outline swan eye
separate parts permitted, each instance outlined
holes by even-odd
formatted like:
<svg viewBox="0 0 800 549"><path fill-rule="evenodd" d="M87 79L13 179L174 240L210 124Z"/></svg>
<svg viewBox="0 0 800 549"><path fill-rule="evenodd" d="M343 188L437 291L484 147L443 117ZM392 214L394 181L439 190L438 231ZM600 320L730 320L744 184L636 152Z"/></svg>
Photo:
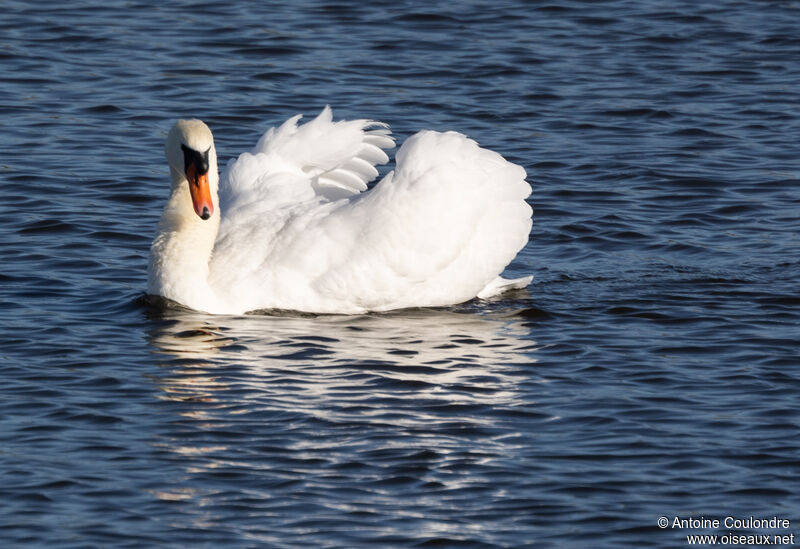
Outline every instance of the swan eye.
<svg viewBox="0 0 800 549"><path fill-rule="evenodd" d="M190 166L194 165L198 174L202 175L207 173L209 168L209 155L210 147L204 152L200 152L181 143L181 147L184 157L184 169L186 173Z"/></svg>

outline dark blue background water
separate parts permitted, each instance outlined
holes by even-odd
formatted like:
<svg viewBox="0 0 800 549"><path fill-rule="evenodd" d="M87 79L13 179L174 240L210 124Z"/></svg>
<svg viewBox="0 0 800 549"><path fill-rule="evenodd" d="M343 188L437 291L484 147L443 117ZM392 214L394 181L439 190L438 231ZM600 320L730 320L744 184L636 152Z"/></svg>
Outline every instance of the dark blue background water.
<svg viewBox="0 0 800 549"><path fill-rule="evenodd" d="M4 2L0 24L0 536L5 546L90 547L683 547L685 530L657 528L658 516L780 516L800 535L800 352L800 160L800 1L611 1L319 2L145 3L147 2ZM510 275L535 274L530 290L488 303L353 317L279 316L218 317L150 307L142 300L149 243L167 193L168 174L161 147L175 118L200 116L213 128L222 163L252 146L263 131L299 111L312 116L329 102L337 115L387 121L401 140L420 128L458 129L527 168L534 189L535 221L530 243L511 266Z"/></svg>

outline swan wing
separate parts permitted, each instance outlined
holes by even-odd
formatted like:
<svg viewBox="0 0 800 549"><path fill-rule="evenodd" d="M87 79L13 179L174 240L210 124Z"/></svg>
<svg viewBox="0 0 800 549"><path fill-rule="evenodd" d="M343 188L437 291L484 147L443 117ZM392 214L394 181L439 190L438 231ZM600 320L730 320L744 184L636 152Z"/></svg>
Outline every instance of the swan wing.
<svg viewBox="0 0 800 549"><path fill-rule="evenodd" d="M507 161L498 153L479 147L476 142L459 133L423 131L409 138L396 154L396 171L389 174L368 193L327 217L320 226L328 239L327 247L348 241L350 247L340 255L339 261L313 282L318 293L344 301L357 295L357 305L366 310L385 310L401 307L447 305L494 294L492 288L525 286L531 280L527 277L506 285L499 275L529 239L532 209L525 200L532 191L523 168Z"/></svg>
<svg viewBox="0 0 800 549"><path fill-rule="evenodd" d="M315 119L299 127L297 125L300 115L291 118L280 127L269 131L259 140L253 152L280 157L309 176L316 190L323 194L332 189L340 191L336 197L354 194L367 189L367 184L378 176L376 165L388 163L389 159L384 149L393 148L395 143L388 126L381 122L366 119L333 121L331 108L327 105Z"/></svg>
<svg viewBox="0 0 800 549"><path fill-rule="evenodd" d="M221 222L210 264L210 279L217 285L248 287L248 277L259 276L281 238L290 238L292 227L302 226L306 219L314 217L316 208L324 204L355 196L367 189L367 184L378 175L376 165L388 162L389 158L384 150L394 147L394 140L386 124L368 119L333 121L331 108L327 105L319 115L306 124L298 125L301 115L294 116L278 127L269 129L259 140L254 148L229 162L221 177L219 191Z"/></svg>
<svg viewBox="0 0 800 549"><path fill-rule="evenodd" d="M333 200L357 194L367 189L367 184L378 176L376 165L388 163L389 158L384 150L394 147L394 140L387 125L381 122L366 119L333 121L331 108L327 105L317 117L307 123L297 126L302 114L294 116L278 127L267 131L252 150L229 163L221 181L220 190L221 205L229 210L228 217L234 217L236 207L256 202L262 211L275 207L283 207L286 202L306 199L315 195L327 200Z"/></svg>
<svg viewBox="0 0 800 549"><path fill-rule="evenodd" d="M490 289L509 286L497 278L528 240L531 224L531 208L525 201L531 190L524 170L459 133L423 131L409 138L396 154L396 169L367 192L360 192L363 185L338 186L341 196L334 200L319 190L337 171L357 173L365 187L369 174L353 169L352 158L378 158L376 151L389 144L388 133L370 134L365 120L333 124L325 110L316 120L298 128L294 119L264 136L250 156L243 155L230 165L225 179L232 188L242 188L227 207L222 203L223 218L211 262L210 282L235 309L246 310L274 308L337 313L354 313L407 307L448 305L491 294ZM292 141L309 125L308 143L316 139L321 150ZM341 148L323 136L327 131L340 132L341 141L349 140L350 146ZM530 280L518 280L516 287Z"/></svg>

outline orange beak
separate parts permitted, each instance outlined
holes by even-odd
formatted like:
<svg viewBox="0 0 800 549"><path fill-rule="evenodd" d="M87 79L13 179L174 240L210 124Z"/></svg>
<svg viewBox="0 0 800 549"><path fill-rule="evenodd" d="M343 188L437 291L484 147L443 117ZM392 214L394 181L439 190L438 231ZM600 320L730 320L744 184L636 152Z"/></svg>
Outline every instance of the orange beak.
<svg viewBox="0 0 800 549"><path fill-rule="evenodd" d="M186 168L186 175L189 182L189 188L192 200L194 210L201 219L206 220L210 218L214 211L214 207L212 202L210 189L208 172L199 175L196 165L192 163Z"/></svg>

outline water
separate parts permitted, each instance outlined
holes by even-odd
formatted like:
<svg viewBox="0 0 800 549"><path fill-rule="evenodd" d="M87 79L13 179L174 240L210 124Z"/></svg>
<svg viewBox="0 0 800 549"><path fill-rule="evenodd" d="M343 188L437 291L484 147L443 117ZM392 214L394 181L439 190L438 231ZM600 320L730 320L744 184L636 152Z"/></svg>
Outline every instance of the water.
<svg viewBox="0 0 800 549"><path fill-rule="evenodd" d="M0 27L0 214L0 361L0 536L6 547L683 547L686 534L715 532L657 527L658 517L781 517L792 527L755 533L800 534L799 408L800 163L796 152L800 125L800 2L513 1L424 4L408 2L237 2L213 6L179 0L165 4L113 1L60 3L5 2ZM298 112L313 116L328 102L340 117L369 117L389 122L400 141L422 127L460 130L525 167L534 186L535 221L531 241L509 268L510 276L536 275L530 291L444 309L361 316L210 316L154 306L142 299L149 243L166 196L168 174L161 147L175 118L200 116L213 128L222 162L251 147L264 130Z"/></svg>

